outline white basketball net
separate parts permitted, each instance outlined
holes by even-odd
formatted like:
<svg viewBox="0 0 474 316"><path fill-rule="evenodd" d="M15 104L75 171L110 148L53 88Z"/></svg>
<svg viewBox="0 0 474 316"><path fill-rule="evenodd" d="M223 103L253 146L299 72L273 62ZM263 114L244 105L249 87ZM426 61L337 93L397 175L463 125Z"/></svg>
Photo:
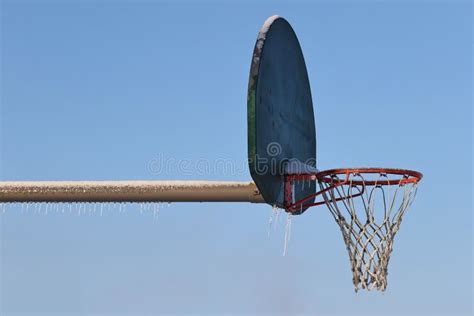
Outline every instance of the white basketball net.
<svg viewBox="0 0 474 316"><path fill-rule="evenodd" d="M340 228L349 254L353 277L353 282L356 293L360 288L369 290L374 289L384 291L387 286L388 265L392 249L394 237L398 230L405 212L414 200L417 189L417 183L401 183L408 176L400 176L399 184L383 185L377 184L378 181L388 180L388 176L384 173L370 174L353 173L348 175L335 175L329 177L333 182L319 182L321 190L329 189L322 194L326 204ZM343 185L333 187L334 184L343 182L346 176L348 181Z"/></svg>

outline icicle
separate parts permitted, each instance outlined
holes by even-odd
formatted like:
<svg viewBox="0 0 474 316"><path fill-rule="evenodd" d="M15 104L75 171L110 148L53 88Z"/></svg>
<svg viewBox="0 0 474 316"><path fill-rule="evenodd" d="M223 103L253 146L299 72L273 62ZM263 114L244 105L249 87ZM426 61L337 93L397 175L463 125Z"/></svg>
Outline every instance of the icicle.
<svg viewBox="0 0 474 316"><path fill-rule="evenodd" d="M272 208L268 223L268 226L267 235L269 239L271 234L272 225L276 218L277 206L275 205L273 205Z"/></svg>
<svg viewBox="0 0 474 316"><path fill-rule="evenodd" d="M284 246L283 252L283 256L286 256L288 244L289 244L291 231L291 224L292 214L290 213L288 213L287 218L285 229Z"/></svg>

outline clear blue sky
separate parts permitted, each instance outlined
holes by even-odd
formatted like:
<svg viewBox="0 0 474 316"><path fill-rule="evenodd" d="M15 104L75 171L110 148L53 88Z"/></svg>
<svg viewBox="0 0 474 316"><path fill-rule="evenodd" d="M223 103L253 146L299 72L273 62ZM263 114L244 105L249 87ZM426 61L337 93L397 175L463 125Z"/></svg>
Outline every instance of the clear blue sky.
<svg viewBox="0 0 474 316"><path fill-rule="evenodd" d="M346 2L277 4L246 2L221 5L211 2L173 4L164 2L128 2L84 1L66 5L55 2L2 1L1 9L1 143L0 180L171 179L247 180L251 179L245 167L233 172L200 172L192 162L224 160L244 165L246 157L246 92L251 53L259 28L268 16L278 14L288 19L298 35L306 60L314 99L318 141L318 167L384 166L419 170L425 174L417 199L405 218L397 237L389 269L389 285L386 293L354 293L346 250L336 224L324 206L294 218L292 239L287 257L281 257L283 233L281 229L267 239L267 223L271 208L266 205L234 204L174 204L160 212L158 220L139 212L139 206L128 206L124 214L110 208L104 215L79 216L71 214L20 214L21 206L10 207L0 218L1 256L0 314L4 315L25 314L224 314L247 315L272 314L345 315L469 315L472 310L472 6L467 2L364 1L357 5ZM160 158L191 162L185 171L174 167L159 173L150 171L150 162Z"/></svg>

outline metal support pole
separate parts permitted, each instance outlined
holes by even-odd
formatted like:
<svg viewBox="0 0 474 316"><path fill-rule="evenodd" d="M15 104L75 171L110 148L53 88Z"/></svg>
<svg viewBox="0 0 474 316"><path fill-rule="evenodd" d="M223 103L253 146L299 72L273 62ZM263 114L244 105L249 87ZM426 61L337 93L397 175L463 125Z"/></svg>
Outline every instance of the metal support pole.
<svg viewBox="0 0 474 316"><path fill-rule="evenodd" d="M15 181L13 182L0 182L0 202L242 202L265 203L254 182L191 181L27 181Z"/></svg>

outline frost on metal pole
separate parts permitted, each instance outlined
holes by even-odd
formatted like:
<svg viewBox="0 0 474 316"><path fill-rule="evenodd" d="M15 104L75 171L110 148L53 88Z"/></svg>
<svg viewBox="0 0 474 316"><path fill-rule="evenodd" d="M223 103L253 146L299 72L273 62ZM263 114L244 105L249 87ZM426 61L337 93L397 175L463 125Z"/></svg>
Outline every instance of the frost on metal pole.
<svg viewBox="0 0 474 316"><path fill-rule="evenodd" d="M32 182L24 181L16 181L12 182L0 182L0 202L242 202L265 203L256 186L253 182L193 181L36 181Z"/></svg>

